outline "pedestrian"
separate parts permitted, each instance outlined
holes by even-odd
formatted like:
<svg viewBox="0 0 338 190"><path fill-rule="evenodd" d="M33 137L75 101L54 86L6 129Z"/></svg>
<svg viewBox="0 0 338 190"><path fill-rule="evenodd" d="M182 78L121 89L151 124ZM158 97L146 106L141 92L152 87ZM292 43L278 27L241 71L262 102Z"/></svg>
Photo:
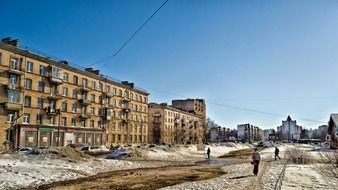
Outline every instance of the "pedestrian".
<svg viewBox="0 0 338 190"><path fill-rule="evenodd" d="M110 149L111 150L113 150L113 144L111 142Z"/></svg>
<svg viewBox="0 0 338 190"><path fill-rule="evenodd" d="M207 153L208 159L210 159L210 148L208 146Z"/></svg>
<svg viewBox="0 0 338 190"><path fill-rule="evenodd" d="M276 145L275 150L275 159L276 161L278 157L279 161L281 158L279 156L279 150Z"/></svg>
<svg viewBox="0 0 338 190"><path fill-rule="evenodd" d="M261 157L260 159L260 155L257 148L256 149L255 147L254 152L252 155L252 162L251 162L254 166L253 172L255 176L256 175L258 174L259 164Z"/></svg>

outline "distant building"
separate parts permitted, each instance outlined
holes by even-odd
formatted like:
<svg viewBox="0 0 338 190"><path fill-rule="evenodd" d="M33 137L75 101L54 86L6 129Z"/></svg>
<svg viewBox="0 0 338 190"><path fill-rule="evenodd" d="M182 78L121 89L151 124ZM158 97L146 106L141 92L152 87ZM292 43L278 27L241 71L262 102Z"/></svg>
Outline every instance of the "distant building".
<svg viewBox="0 0 338 190"><path fill-rule="evenodd" d="M282 125L278 127L277 128L277 133L279 137L280 140L299 140L301 137L302 127L297 125L296 120L292 120L290 116L289 115L285 121L282 121Z"/></svg>
<svg viewBox="0 0 338 190"><path fill-rule="evenodd" d="M330 147L333 147L338 148L338 137L337 139L338 133L338 114L331 114L330 117L330 119L328 123L327 138L326 140L330 143Z"/></svg>
<svg viewBox="0 0 338 190"><path fill-rule="evenodd" d="M191 143L195 144L205 142L205 117L200 116L195 114L191 112L184 111L165 104L150 103L148 106L149 108L149 143L160 144L164 143L167 144L186 144Z"/></svg>
<svg viewBox="0 0 338 190"><path fill-rule="evenodd" d="M276 131L273 129L266 129L264 130L263 131L263 136L262 140L265 141L269 141L273 140L272 141L276 140Z"/></svg>
<svg viewBox="0 0 338 190"><path fill-rule="evenodd" d="M257 141L261 140L261 129L248 123L249 124L243 124L237 125L237 136L238 140L244 141L246 142L250 142Z"/></svg>

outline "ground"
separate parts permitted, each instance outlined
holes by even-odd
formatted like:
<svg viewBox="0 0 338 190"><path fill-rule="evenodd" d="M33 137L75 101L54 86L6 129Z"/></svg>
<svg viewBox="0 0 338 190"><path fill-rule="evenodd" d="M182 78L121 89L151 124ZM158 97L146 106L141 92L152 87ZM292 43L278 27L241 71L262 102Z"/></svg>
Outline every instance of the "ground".
<svg viewBox="0 0 338 190"><path fill-rule="evenodd" d="M288 148L295 147L307 151L314 158L319 158L319 147L294 145L279 145L281 160L274 161L274 147L260 149L262 160L258 177L252 174L253 167L250 163L250 155L254 146L245 144L226 143L222 145L210 145L212 158L207 161L205 152L198 152L196 146L192 145L186 146L146 148L135 148L133 157L121 160L110 160L99 158L72 156L75 160L68 157L53 157L44 155L34 156L26 156L14 154L0 154L0 189L117 189L163 189L167 190L176 189L273 189L338 189L338 179L321 172L319 164L297 164L287 163L285 153Z"/></svg>

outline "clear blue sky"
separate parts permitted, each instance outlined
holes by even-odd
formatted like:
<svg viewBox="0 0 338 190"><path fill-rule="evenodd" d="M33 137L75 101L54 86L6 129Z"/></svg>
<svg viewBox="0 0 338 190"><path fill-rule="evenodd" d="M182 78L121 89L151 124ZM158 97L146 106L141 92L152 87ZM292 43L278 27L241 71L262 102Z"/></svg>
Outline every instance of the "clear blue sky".
<svg viewBox="0 0 338 190"><path fill-rule="evenodd" d="M321 124L299 119L303 118L327 122L330 113L338 111L338 1L330 0L289 0L277 1L265 0L202 1L192 0L170 0L158 13L115 58L95 66L106 74L122 80L130 80L151 93L150 100L156 102L167 102L175 98L206 98L208 115L218 123L224 126L234 128L237 124L250 122L263 128L275 128L289 113L300 125L310 128ZM75 1L67 0L43 1L31 0L27 1L1 0L1 14L0 37L10 36L21 39L22 46L40 50L82 66L88 65L114 53L129 37L164 1L160 0L117 0L95 1L83 0ZM212 104L213 101L220 104L278 114L275 116L258 113Z"/></svg>

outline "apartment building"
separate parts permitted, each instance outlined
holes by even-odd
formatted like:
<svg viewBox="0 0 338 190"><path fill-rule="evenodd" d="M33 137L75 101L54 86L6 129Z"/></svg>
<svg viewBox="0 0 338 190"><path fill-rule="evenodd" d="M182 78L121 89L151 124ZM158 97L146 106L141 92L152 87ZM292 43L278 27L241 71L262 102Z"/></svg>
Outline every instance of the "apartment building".
<svg viewBox="0 0 338 190"><path fill-rule="evenodd" d="M147 141L147 128L148 112L147 103L149 94L144 90L135 87L133 83L126 81L121 82L100 74L100 72L91 68L82 69L71 65L66 61L59 61L19 48L19 41L6 38L0 42L0 140L0 149L26 146L35 147L64 146L71 143L85 143L90 145L115 144L140 144Z"/></svg>
<svg viewBox="0 0 338 190"><path fill-rule="evenodd" d="M297 121L296 120L292 120L290 116L289 115L285 121L282 121L282 125L277 127L277 133L279 140L286 140L290 141L295 140L299 140L301 137L302 126L297 125Z"/></svg>
<svg viewBox="0 0 338 190"><path fill-rule="evenodd" d="M238 140L244 141L247 142L251 142L258 141L262 140L262 131L259 127L255 126L252 125L248 123L249 124L243 124L237 125L237 136Z"/></svg>
<svg viewBox="0 0 338 190"><path fill-rule="evenodd" d="M164 143L167 144L186 144L191 143L195 144L205 142L205 121L204 117L188 112L175 108L166 104L149 103L149 143L160 144Z"/></svg>

